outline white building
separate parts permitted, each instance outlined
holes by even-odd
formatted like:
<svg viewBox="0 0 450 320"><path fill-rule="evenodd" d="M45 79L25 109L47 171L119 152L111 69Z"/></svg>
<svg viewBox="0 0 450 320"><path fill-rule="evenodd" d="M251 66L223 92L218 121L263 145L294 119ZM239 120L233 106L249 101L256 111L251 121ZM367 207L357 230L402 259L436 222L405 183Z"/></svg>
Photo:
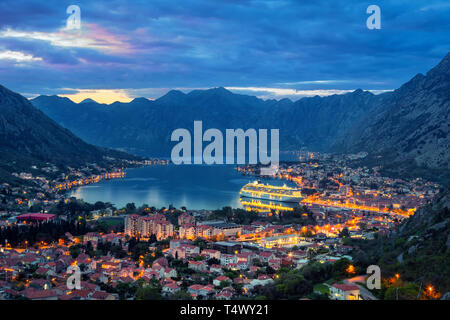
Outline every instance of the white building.
<svg viewBox="0 0 450 320"><path fill-rule="evenodd" d="M330 288L330 299L335 300L361 300L360 293L360 289L355 285L340 284L334 283Z"/></svg>

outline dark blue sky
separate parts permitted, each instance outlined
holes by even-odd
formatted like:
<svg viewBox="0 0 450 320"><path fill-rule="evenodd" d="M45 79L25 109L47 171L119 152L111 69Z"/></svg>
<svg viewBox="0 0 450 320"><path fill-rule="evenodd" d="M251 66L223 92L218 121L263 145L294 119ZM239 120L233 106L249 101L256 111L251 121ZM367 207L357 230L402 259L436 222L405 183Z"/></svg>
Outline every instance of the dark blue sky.
<svg viewBox="0 0 450 320"><path fill-rule="evenodd" d="M254 94L264 98L290 97L296 99L304 95L340 93L359 88L367 90L388 90L396 88L419 72L424 73L439 62L450 50L450 1L287 1L213 0L79 1L43 0L35 1L13 0L0 2L0 84L29 97L41 94L79 94L72 98L90 96L103 101L119 99L124 100L139 96L157 98L173 87L185 90L223 86L237 92ZM81 7L81 30L66 30L66 9L71 3ZM366 26L366 7L376 3L381 9L381 30L369 30Z"/></svg>

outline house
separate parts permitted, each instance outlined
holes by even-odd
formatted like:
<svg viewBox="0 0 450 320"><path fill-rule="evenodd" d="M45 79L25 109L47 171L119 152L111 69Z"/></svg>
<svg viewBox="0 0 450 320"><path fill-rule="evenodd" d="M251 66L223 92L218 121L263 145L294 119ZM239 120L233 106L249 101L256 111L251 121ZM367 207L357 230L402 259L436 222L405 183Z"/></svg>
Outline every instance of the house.
<svg viewBox="0 0 450 320"><path fill-rule="evenodd" d="M93 293L93 291L88 289L84 289L82 286L83 289L79 290L72 290L70 294L75 297L79 300L89 300Z"/></svg>
<svg viewBox="0 0 450 320"><path fill-rule="evenodd" d="M237 263L242 262L250 263L253 256L254 255L252 251L243 251L243 252L236 254L237 258Z"/></svg>
<svg viewBox="0 0 450 320"><path fill-rule="evenodd" d="M50 288L51 286L51 282L45 279L34 279L29 282L29 287L41 290L46 290Z"/></svg>
<svg viewBox="0 0 450 320"><path fill-rule="evenodd" d="M40 275L49 277L50 276L54 276L57 274L52 270L47 268L41 267L39 267L35 272L35 273Z"/></svg>
<svg viewBox="0 0 450 320"><path fill-rule="evenodd" d="M221 251L210 249L204 249L203 251L202 249L201 255L208 257L208 259L214 258L218 260L220 260L221 253L219 252Z"/></svg>
<svg viewBox="0 0 450 320"><path fill-rule="evenodd" d="M223 274L223 270L221 265L214 265L216 264L210 266L210 272L216 273Z"/></svg>
<svg viewBox="0 0 450 320"><path fill-rule="evenodd" d="M278 270L280 268L281 264L281 260L277 258L273 259L270 259L268 262L269 266L275 270Z"/></svg>
<svg viewBox="0 0 450 320"><path fill-rule="evenodd" d="M187 244L182 244L178 247L175 247L171 252L173 257L177 259L185 259L188 257L199 255L200 251L200 248L196 246Z"/></svg>
<svg viewBox="0 0 450 320"><path fill-rule="evenodd" d="M120 236L114 233L108 233L110 234L106 234L102 235L102 239L107 242L109 242L113 245L118 245L122 243L123 242L122 239L124 239L123 236Z"/></svg>
<svg viewBox="0 0 450 320"><path fill-rule="evenodd" d="M270 262L268 261L276 258L276 257L274 253L269 251L261 251L258 256L261 262Z"/></svg>
<svg viewBox="0 0 450 320"><path fill-rule="evenodd" d="M182 245L183 241L181 240L170 240L169 246L169 250L172 254L172 251L176 248L180 247Z"/></svg>
<svg viewBox="0 0 450 320"><path fill-rule="evenodd" d="M226 288L216 294L216 299L219 300L230 300L232 296L232 291Z"/></svg>
<svg viewBox="0 0 450 320"><path fill-rule="evenodd" d="M189 261L188 268L197 271L201 272L206 270L206 265L205 261Z"/></svg>
<svg viewBox="0 0 450 320"><path fill-rule="evenodd" d="M256 266L250 266L248 272L250 274L255 274L258 270L259 268Z"/></svg>
<svg viewBox="0 0 450 320"><path fill-rule="evenodd" d="M256 286L264 286L270 283L273 283L274 281L273 279L266 275L261 275L256 279L251 280L250 285L253 289Z"/></svg>
<svg viewBox="0 0 450 320"><path fill-rule="evenodd" d="M227 282L231 283L231 279L226 276L222 275L223 276L220 276L213 280L213 285L218 287L223 282Z"/></svg>
<svg viewBox="0 0 450 320"><path fill-rule="evenodd" d="M197 284L189 286L187 291L192 297L196 298L200 297L205 298L207 298L213 294L214 294L215 291L213 286L212 285L208 285L204 286Z"/></svg>
<svg viewBox="0 0 450 320"><path fill-rule="evenodd" d="M108 277L101 273L98 272L91 275L90 278L93 282L98 282L106 284L108 281Z"/></svg>
<svg viewBox="0 0 450 320"><path fill-rule="evenodd" d="M235 265L237 265L237 269L242 270L240 271L247 270L249 267L249 263L244 261L240 261Z"/></svg>
<svg viewBox="0 0 450 320"><path fill-rule="evenodd" d="M32 288L28 288L23 291L23 295L27 298L31 300L56 300L59 298L54 290L40 290Z"/></svg>
<svg viewBox="0 0 450 320"><path fill-rule="evenodd" d="M53 289L56 293L59 296L68 294L66 293L70 291L71 291L67 286L67 284L65 283L63 284L61 284L54 287Z"/></svg>
<svg viewBox="0 0 450 320"><path fill-rule="evenodd" d="M108 292L101 291L97 291L93 293L90 298L92 300L117 300L115 294L108 293Z"/></svg>
<svg viewBox="0 0 450 320"><path fill-rule="evenodd" d="M252 235L258 232L259 228L255 226L246 225L242 227L242 234L245 235Z"/></svg>
<svg viewBox="0 0 450 320"><path fill-rule="evenodd" d="M296 251L292 251L292 255L291 255L294 260L303 259L307 257L307 255L306 251L300 250L294 250Z"/></svg>
<svg viewBox="0 0 450 320"><path fill-rule="evenodd" d="M174 294L182 289L178 286L174 281L163 286L162 290L162 294L165 295L169 295Z"/></svg>
<svg viewBox="0 0 450 320"><path fill-rule="evenodd" d="M158 272L151 269L147 269L144 273L144 275L150 279L159 279L161 278L161 274Z"/></svg>
<svg viewBox="0 0 450 320"><path fill-rule="evenodd" d="M98 241L101 238L100 234L93 232L87 232L83 237L83 244L85 245L89 242L91 242L92 246L95 248L97 247Z"/></svg>
<svg viewBox="0 0 450 320"><path fill-rule="evenodd" d="M171 268L164 268L164 272L163 276L166 278L173 278L177 277L177 271L175 269Z"/></svg>
<svg viewBox="0 0 450 320"><path fill-rule="evenodd" d="M227 269L231 270L236 271L238 270L238 266L237 263L229 263L224 267Z"/></svg>
<svg viewBox="0 0 450 320"><path fill-rule="evenodd" d="M237 257L236 255L228 254L222 254L220 258L220 263L223 267L224 266L234 263L234 264L237 263Z"/></svg>
<svg viewBox="0 0 450 320"><path fill-rule="evenodd" d="M361 300L359 287L355 285L342 284L334 283L330 288L330 299L335 300Z"/></svg>
<svg viewBox="0 0 450 320"><path fill-rule="evenodd" d="M153 262L152 267L153 265L153 267L157 265L158 265L165 268L166 267L168 267L168 260L166 258L162 257L161 257L157 259Z"/></svg>

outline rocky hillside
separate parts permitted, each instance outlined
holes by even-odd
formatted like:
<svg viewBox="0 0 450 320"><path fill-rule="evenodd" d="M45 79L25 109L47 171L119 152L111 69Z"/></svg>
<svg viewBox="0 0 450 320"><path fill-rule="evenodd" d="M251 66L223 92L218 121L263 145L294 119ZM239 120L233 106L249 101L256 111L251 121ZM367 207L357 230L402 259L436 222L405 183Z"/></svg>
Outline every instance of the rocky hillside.
<svg viewBox="0 0 450 320"><path fill-rule="evenodd" d="M447 191L442 193L430 204L418 210L416 214L400 226L398 231L392 236L395 240L397 256L395 264L407 280L423 281L424 284L430 283L437 287L442 296L446 293L450 291L450 261L450 188Z"/></svg>
<svg viewBox="0 0 450 320"><path fill-rule="evenodd" d="M447 175L450 170L450 121L449 117L450 109L450 52L439 64L425 75L419 74L398 89L391 93L382 95L370 112L363 117L360 121L335 143L333 150L339 152L368 151L372 159L378 158L380 164L388 164L392 167L404 168L411 171L416 167L426 170L441 170L440 175Z"/></svg>
<svg viewBox="0 0 450 320"><path fill-rule="evenodd" d="M295 149L299 147L299 141L310 150L319 151L329 151L330 147L344 134L371 111L379 97L369 92L359 89L350 93L325 97L309 97L301 99L290 105L286 104L278 110L267 114L267 118L272 120L274 124L279 126L280 130L285 129L285 137L289 143L288 147Z"/></svg>
<svg viewBox="0 0 450 320"><path fill-rule="evenodd" d="M404 299L416 299L419 293L419 289L423 289L430 285L436 289L440 297L450 297L450 245L450 189L442 191L432 202L419 209L413 216L406 220L387 238L383 237L368 242L356 241L361 250L355 257L355 263L361 263L365 267L371 264L376 264L380 266L383 278L389 278L399 273L401 279L399 293L400 297ZM376 292L381 297L392 299L392 288L389 292Z"/></svg>
<svg viewBox="0 0 450 320"><path fill-rule="evenodd" d="M28 168L32 165L49 162L63 166L67 165L75 167L87 163L95 162L101 164L106 157L124 158L129 159L134 157L121 152L100 148L86 143L48 117L34 106L24 97L5 88L0 86L0 173L3 179L7 172L16 172L23 168Z"/></svg>

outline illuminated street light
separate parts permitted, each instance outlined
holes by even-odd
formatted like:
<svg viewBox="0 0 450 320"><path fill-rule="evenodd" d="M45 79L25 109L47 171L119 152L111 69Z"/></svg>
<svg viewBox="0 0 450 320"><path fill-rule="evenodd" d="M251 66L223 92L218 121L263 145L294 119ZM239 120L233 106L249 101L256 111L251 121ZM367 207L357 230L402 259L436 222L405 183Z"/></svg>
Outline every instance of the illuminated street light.
<svg viewBox="0 0 450 320"><path fill-rule="evenodd" d="M355 273L355 268L354 266L350 264L346 270L347 273L351 274Z"/></svg>

